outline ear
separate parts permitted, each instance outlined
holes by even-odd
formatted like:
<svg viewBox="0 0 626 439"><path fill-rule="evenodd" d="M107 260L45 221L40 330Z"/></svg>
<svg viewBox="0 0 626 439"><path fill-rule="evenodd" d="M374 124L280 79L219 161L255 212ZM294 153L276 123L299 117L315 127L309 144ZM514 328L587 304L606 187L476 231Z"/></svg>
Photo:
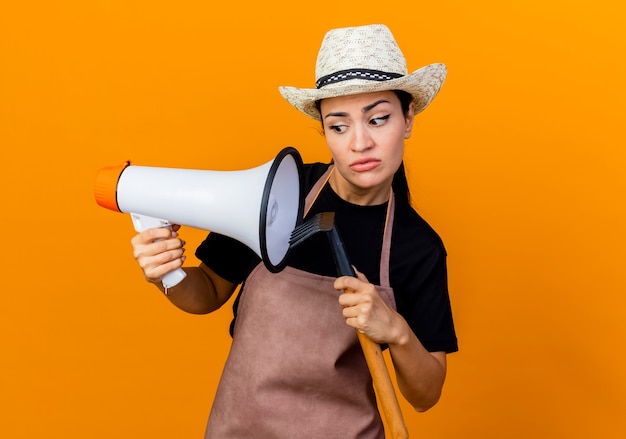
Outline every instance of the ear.
<svg viewBox="0 0 626 439"><path fill-rule="evenodd" d="M414 121L415 117L414 108L414 104L415 103L411 102L409 109L405 117L406 129L405 128L404 138L406 139L410 138L412 131Z"/></svg>

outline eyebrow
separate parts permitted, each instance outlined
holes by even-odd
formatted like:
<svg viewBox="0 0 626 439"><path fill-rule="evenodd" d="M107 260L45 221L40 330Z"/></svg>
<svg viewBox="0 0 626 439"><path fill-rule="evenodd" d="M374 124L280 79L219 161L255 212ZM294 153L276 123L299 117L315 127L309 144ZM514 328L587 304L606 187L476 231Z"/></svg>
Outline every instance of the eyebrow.
<svg viewBox="0 0 626 439"><path fill-rule="evenodd" d="M381 99L377 101L362 108L362 113L366 113L374 108L378 105L382 103L389 103L389 101L385 99ZM343 112L333 112L328 114L323 118L327 118L332 116L339 117L347 117L349 113Z"/></svg>
<svg viewBox="0 0 626 439"><path fill-rule="evenodd" d="M390 102L384 99L381 99L369 105L365 106L362 110L363 113L365 113L371 110L378 105L382 103L388 103Z"/></svg>

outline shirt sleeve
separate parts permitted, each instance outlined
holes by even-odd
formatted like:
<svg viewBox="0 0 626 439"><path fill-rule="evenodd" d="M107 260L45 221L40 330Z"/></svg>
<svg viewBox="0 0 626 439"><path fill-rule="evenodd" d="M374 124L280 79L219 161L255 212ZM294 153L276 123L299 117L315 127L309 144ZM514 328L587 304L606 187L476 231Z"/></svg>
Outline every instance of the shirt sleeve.
<svg viewBox="0 0 626 439"><path fill-rule="evenodd" d="M458 344L453 320L448 288L446 254L443 247L433 253L423 269L424 271L413 302L407 310L408 320L410 325L426 349L431 352L443 351L449 353L458 351Z"/></svg>
<svg viewBox="0 0 626 439"><path fill-rule="evenodd" d="M197 249L195 254L198 259L213 270L216 274L230 282L237 284L242 283L252 270L261 260L252 249L232 238L216 233L210 233Z"/></svg>
<svg viewBox="0 0 626 439"><path fill-rule="evenodd" d="M417 337L429 352L443 351L450 353L458 350L458 343L452 315L451 305L448 288L447 263L447 253L443 243L437 233L420 217L410 215L409 226L399 228L394 234L395 241L392 247L393 272L391 277L398 282L394 287L398 312L403 316Z"/></svg>

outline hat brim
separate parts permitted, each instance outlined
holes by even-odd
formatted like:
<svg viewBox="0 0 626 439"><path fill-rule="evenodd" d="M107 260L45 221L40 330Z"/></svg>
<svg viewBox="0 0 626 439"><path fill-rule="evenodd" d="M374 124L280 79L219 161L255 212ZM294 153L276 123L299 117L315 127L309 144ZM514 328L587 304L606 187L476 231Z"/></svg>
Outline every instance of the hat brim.
<svg viewBox="0 0 626 439"><path fill-rule="evenodd" d="M384 81L374 81L359 79L355 79L328 85L320 89L309 89L283 86L279 88L280 93L292 106L313 119L321 120L321 116L316 107L316 101L335 97L390 90L402 90L412 95L415 108L413 113L417 114L425 109L435 97L439 91L446 77L447 71L445 64L435 63L423 67L408 75L395 79Z"/></svg>

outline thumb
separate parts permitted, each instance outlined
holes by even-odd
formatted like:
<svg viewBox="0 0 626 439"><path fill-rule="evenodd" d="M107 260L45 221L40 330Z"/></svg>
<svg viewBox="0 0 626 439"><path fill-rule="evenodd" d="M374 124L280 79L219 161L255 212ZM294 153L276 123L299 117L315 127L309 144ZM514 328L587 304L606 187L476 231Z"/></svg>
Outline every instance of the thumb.
<svg viewBox="0 0 626 439"><path fill-rule="evenodd" d="M356 274L358 279L364 282L370 283L369 282L365 275L359 271L353 266L353 268Z"/></svg>

